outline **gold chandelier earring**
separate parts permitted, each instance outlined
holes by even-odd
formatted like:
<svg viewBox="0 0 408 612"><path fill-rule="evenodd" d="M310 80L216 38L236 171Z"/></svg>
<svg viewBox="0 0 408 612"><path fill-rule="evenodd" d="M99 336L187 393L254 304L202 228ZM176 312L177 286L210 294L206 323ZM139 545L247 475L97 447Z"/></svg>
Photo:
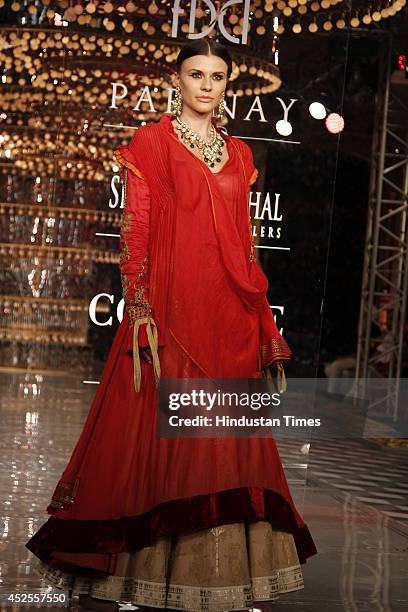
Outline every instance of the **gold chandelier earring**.
<svg viewBox="0 0 408 612"><path fill-rule="evenodd" d="M172 100L172 112L177 116L179 116L181 112L182 108L182 101L181 90L179 86L177 84L175 91L174 97Z"/></svg>
<svg viewBox="0 0 408 612"><path fill-rule="evenodd" d="M222 119L225 113L225 91L223 91L220 103L219 103L216 115L217 119Z"/></svg>

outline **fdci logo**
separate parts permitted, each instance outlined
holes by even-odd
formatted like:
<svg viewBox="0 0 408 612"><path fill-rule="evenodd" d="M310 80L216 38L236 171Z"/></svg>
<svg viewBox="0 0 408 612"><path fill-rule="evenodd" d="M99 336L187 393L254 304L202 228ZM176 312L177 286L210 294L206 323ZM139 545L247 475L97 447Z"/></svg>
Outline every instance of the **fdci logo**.
<svg viewBox="0 0 408 612"><path fill-rule="evenodd" d="M223 5L218 3L216 7L211 0L201 0L200 5L201 10L203 6L207 6L209 20L209 24L206 28L199 32L194 32L197 15L197 0L191 0L188 11L189 17L188 38L193 39L198 39L209 35L217 24L220 32L229 41L236 44L247 44L247 39L249 24L250 0L229 0ZM240 5L243 4L242 27L242 34L241 38L228 33L224 25L224 20L228 8L234 5ZM180 6L180 0L175 0L172 10L173 14L171 35L174 39L178 36L179 16L187 12Z"/></svg>

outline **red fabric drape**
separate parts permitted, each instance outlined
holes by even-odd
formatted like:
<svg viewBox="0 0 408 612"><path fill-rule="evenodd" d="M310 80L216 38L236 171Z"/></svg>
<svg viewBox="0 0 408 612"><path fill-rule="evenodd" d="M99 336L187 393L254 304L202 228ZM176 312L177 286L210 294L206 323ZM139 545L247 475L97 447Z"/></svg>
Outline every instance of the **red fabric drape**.
<svg viewBox="0 0 408 612"><path fill-rule="evenodd" d="M121 146L116 153L118 160L131 174L134 182L143 177L151 196L149 261L151 285L148 298L162 344L168 343L169 335L188 360L178 371L171 370L176 360L170 350L162 352L160 363L165 375L175 377L193 362L202 376L258 376L261 366L291 359L291 351L277 329L266 296L268 281L254 258L248 206L250 182L257 176L250 148L242 140L224 135L231 160L236 162L236 192L237 210L234 219L212 171L178 140L171 123L172 115L164 115L158 125L139 128L128 146ZM208 330L209 325L215 338L223 338L224 352L219 342L209 342ZM129 195L131 207L136 196L135 190ZM254 362L254 348L259 354Z"/></svg>

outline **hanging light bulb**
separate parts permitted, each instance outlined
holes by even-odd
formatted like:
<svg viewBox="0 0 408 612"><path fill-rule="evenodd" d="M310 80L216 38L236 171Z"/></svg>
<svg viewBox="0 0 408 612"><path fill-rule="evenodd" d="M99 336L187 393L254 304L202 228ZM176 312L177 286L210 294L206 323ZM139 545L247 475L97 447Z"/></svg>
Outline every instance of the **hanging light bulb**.
<svg viewBox="0 0 408 612"><path fill-rule="evenodd" d="M277 121L275 126L278 133L283 136L289 136L292 132L292 125L286 120L282 119L278 121Z"/></svg>
<svg viewBox="0 0 408 612"><path fill-rule="evenodd" d="M337 113L330 113L327 117L325 123L326 127L329 132L333 134L337 134L343 131L345 124L343 117Z"/></svg>
<svg viewBox="0 0 408 612"><path fill-rule="evenodd" d="M310 104L309 109L310 115L314 118L318 120L321 120L325 118L327 114L325 106L321 103L319 102L314 102Z"/></svg>

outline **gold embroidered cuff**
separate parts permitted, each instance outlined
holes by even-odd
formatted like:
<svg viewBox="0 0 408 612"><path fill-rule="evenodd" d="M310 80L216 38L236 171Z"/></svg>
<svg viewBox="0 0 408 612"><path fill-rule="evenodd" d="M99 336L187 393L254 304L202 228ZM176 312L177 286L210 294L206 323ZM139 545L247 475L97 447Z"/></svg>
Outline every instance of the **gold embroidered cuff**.
<svg viewBox="0 0 408 612"><path fill-rule="evenodd" d="M151 305L147 302L141 303L129 305L128 304L126 309L128 313L129 321L129 327L133 326L136 320L142 318L151 316L152 312Z"/></svg>
<svg viewBox="0 0 408 612"><path fill-rule="evenodd" d="M269 365L272 365L277 362L285 361L289 361L293 353L282 336L278 338L273 338L266 344L262 344L260 348L261 362L263 368Z"/></svg>
<svg viewBox="0 0 408 612"><path fill-rule="evenodd" d="M144 266L142 266L142 271L138 276L137 282L135 282L136 288L132 297L131 294L131 288L132 286L127 275L122 273L121 275L122 281L123 296L125 301L126 310L129 316L129 326L133 325L136 319L151 316L152 312L151 306L147 297L148 287L142 284L138 285L136 283L138 283L144 275Z"/></svg>

